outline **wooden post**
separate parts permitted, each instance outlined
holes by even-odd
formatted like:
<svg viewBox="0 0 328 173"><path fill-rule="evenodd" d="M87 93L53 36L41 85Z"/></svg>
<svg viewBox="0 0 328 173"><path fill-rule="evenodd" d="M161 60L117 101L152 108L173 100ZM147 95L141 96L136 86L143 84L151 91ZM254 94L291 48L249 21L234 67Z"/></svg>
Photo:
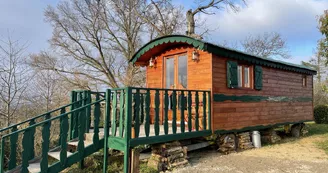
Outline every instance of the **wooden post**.
<svg viewBox="0 0 328 173"><path fill-rule="evenodd" d="M130 173L139 173L140 167L139 157L140 155L139 151L135 150L137 149L132 149L131 152L131 168Z"/></svg>
<svg viewBox="0 0 328 173"><path fill-rule="evenodd" d="M104 154L103 169L103 173L105 173L107 172L108 160L108 145L109 129L109 125L111 109L110 110L111 98L111 91L112 90L108 89L106 91L106 102L105 115L104 132L104 149L103 156ZM116 98L116 95L115 96Z"/></svg>
<svg viewBox="0 0 328 173"><path fill-rule="evenodd" d="M125 173L129 173L131 165L130 164L130 144L131 134L131 130L132 112L131 105L132 107L132 89L129 87L128 86L125 90L126 94L125 95L125 126L125 137L124 135L125 145L126 145L124 151L124 168L123 172Z"/></svg>

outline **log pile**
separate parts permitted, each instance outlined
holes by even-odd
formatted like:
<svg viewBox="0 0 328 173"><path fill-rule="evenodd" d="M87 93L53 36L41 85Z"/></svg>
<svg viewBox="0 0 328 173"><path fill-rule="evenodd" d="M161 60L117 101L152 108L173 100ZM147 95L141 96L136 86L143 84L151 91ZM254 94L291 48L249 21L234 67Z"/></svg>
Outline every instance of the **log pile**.
<svg viewBox="0 0 328 173"><path fill-rule="evenodd" d="M227 154L231 153L236 152L236 138L234 134L227 134L219 136L216 142L219 147L218 151L222 153Z"/></svg>
<svg viewBox="0 0 328 173"><path fill-rule="evenodd" d="M154 145L152 148L152 152L151 156L148 161L147 165L150 167L157 169L158 171L162 171L171 170L177 167L180 167L185 165L188 164L187 155L187 147L182 147L180 143L178 142L173 142L171 143L167 143L158 145Z"/></svg>
<svg viewBox="0 0 328 173"><path fill-rule="evenodd" d="M244 133L239 133L238 136L238 147L241 149L250 149L254 148L252 143L251 140L250 133L248 132L242 132Z"/></svg>
<svg viewBox="0 0 328 173"><path fill-rule="evenodd" d="M272 128L269 129L261 131L261 140L263 143L272 144L276 143L281 140L281 137L278 135L277 135L276 131Z"/></svg>
<svg viewBox="0 0 328 173"><path fill-rule="evenodd" d="M302 124L301 131L301 136L306 136L304 135L308 134L308 126L306 124Z"/></svg>

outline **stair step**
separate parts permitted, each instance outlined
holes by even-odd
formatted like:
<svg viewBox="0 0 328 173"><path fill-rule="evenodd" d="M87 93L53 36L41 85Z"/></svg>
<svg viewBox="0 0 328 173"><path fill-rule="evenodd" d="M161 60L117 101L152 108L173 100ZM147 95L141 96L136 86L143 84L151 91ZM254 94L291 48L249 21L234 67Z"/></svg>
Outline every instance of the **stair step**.
<svg viewBox="0 0 328 173"><path fill-rule="evenodd" d="M77 147L78 146L78 142L80 141L70 141L72 142L68 142L69 147L70 146ZM93 144L91 141L84 141L84 146L86 147Z"/></svg>
<svg viewBox="0 0 328 173"><path fill-rule="evenodd" d="M62 151L58 150L60 151L53 151L48 153L48 156L57 160L60 160L60 152ZM73 153L67 151L67 157L71 156Z"/></svg>
<svg viewBox="0 0 328 173"><path fill-rule="evenodd" d="M86 133L85 136L85 141L92 142L93 142L93 139L94 133ZM104 137L104 133L103 132L99 132L99 139L105 138Z"/></svg>
<svg viewBox="0 0 328 173"><path fill-rule="evenodd" d="M41 172L40 163L41 162L35 162L33 163L29 163L29 165L28 169L29 173L37 173Z"/></svg>
<svg viewBox="0 0 328 173"><path fill-rule="evenodd" d="M99 128L99 133L104 133L104 128ZM89 129L89 133L94 133L94 129Z"/></svg>
<svg viewBox="0 0 328 173"><path fill-rule="evenodd" d="M89 133L85 133L85 141L92 142L93 142L94 130L95 129L91 129L90 128ZM104 136L104 128L99 128L99 139L102 139Z"/></svg>

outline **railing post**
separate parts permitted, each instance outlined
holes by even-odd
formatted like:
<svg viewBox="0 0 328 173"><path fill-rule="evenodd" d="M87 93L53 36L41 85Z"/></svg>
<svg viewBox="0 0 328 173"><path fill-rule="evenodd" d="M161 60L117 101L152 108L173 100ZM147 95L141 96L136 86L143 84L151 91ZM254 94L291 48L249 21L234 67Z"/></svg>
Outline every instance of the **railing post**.
<svg viewBox="0 0 328 173"><path fill-rule="evenodd" d="M151 90L147 89L145 101L145 111L146 115L145 120L145 125L144 125L146 137L149 137L150 129L150 105L151 101L150 94L151 96L150 91Z"/></svg>
<svg viewBox="0 0 328 173"><path fill-rule="evenodd" d="M206 109L207 106L206 101L207 101L206 97L206 93L208 92L204 91L203 94L203 118L202 122L203 126L203 130L206 130L207 129L206 125L206 121L207 117L205 116L207 116Z"/></svg>
<svg viewBox="0 0 328 173"><path fill-rule="evenodd" d="M89 106L87 106L86 111L86 131L88 134L90 129L91 123L91 105ZM91 92L89 89L87 92L86 90L86 94L85 97L87 98L83 98L87 100L86 103L86 104L90 104L92 100L90 99L92 99L91 96Z"/></svg>
<svg viewBox="0 0 328 173"><path fill-rule="evenodd" d="M73 136L75 117L75 113L73 113L75 112L71 113L70 118L70 123L69 128L70 126L69 134L71 141L74 137ZM76 91L71 91L71 103L75 102L76 101L75 92ZM75 108L75 104L72 104L70 108L70 111L73 111Z"/></svg>
<svg viewBox="0 0 328 173"><path fill-rule="evenodd" d="M30 137L30 129L28 129L24 131L23 136L22 145L23 149L22 154L22 168L21 172L24 173L28 173L29 160L30 156L30 146L28 145L32 144L30 142L31 135ZM44 142L43 140L42 146L42 154L43 152L44 147L45 140ZM42 133L42 137L43 139L44 140L44 132L43 134L44 130L43 128ZM42 159L43 161L43 158Z"/></svg>
<svg viewBox="0 0 328 173"><path fill-rule="evenodd" d="M17 158L17 147L18 133L14 133L16 134L10 136L10 158L8 167L9 169L10 170L16 167L17 161L16 156ZM17 130L17 126L13 126L12 128L12 132L18 131Z"/></svg>
<svg viewBox="0 0 328 173"><path fill-rule="evenodd" d="M117 128L117 91L114 91L113 94L113 100L111 104L112 104L111 109L113 116L112 114L111 123L111 134L112 136L116 136Z"/></svg>
<svg viewBox="0 0 328 173"><path fill-rule="evenodd" d="M157 88L155 91L155 100L154 98L155 106L155 113L154 126L155 136L158 136L159 134L160 129L159 124L159 116L160 112L159 108L160 104L160 96L159 91Z"/></svg>
<svg viewBox="0 0 328 173"><path fill-rule="evenodd" d="M124 106L126 106L126 100L124 99L124 95L128 94L126 93L124 94L125 91L123 90L121 90L120 95L120 109L119 113L120 111L119 120L119 137L123 138L124 126L123 128L124 124Z"/></svg>
<svg viewBox="0 0 328 173"><path fill-rule="evenodd" d="M177 122L176 124L177 116L177 97L176 90L173 90L172 95L172 108L173 112L172 115L173 113L172 118L172 128L173 134L176 134L177 128Z"/></svg>
<svg viewBox="0 0 328 173"><path fill-rule="evenodd" d="M60 159L61 167L64 168L66 167L67 161L67 145L68 127L68 115L66 115L60 118L60 144L61 148L60 155ZM61 111L61 115L66 113L66 112L65 108L62 108Z"/></svg>
<svg viewBox="0 0 328 173"><path fill-rule="evenodd" d="M82 100L82 103L80 107L81 109L82 107L84 108L79 111L78 120L78 140L79 138L78 147L79 159L80 163L79 164L79 168L82 169L84 168L84 149L85 147L84 142L84 138L86 123L86 106L85 108L86 102L87 102L85 98L86 98L86 91L84 91L79 94L79 100Z"/></svg>
<svg viewBox="0 0 328 173"><path fill-rule="evenodd" d="M35 131L36 131L35 127L32 127L30 131L31 135L30 144L31 142L30 147L31 147L30 150L31 150L30 153L31 151L29 158L30 160L34 158L35 156L34 141L35 143ZM31 126L35 124L35 122L36 124L35 119L33 119L29 122L29 126Z"/></svg>
<svg viewBox="0 0 328 173"><path fill-rule="evenodd" d="M181 133L184 133L185 131L185 123L184 118L185 118L184 114L185 108L185 100L184 91L181 91L180 100L179 99L180 104L179 102L180 106L180 127Z"/></svg>
<svg viewBox="0 0 328 173"><path fill-rule="evenodd" d="M166 136L168 133L168 127L169 129L168 122L168 115L169 105L169 101L168 90L165 90L164 95L164 131Z"/></svg>
<svg viewBox="0 0 328 173"><path fill-rule="evenodd" d="M93 143L96 149L98 149L99 145L99 127L100 113L101 109L100 111L100 103L98 102L100 99L99 93L96 93L96 100L94 100L98 103L95 103L94 108L94 128Z"/></svg>
<svg viewBox="0 0 328 173"><path fill-rule="evenodd" d="M40 164L41 172L47 172L48 170L48 156L50 140L50 130L51 122L47 122L42 125L42 152L41 154L42 158ZM50 114L46 114L46 119L50 119ZM27 171L27 166L26 169ZM24 136L25 138L25 135Z"/></svg>
<svg viewBox="0 0 328 173"><path fill-rule="evenodd" d="M103 173L107 173L108 159L108 146L109 128L109 121L111 110L110 106L111 102L111 91L112 90L108 89L106 91L106 99L105 104L106 102L105 113L104 131L104 154L103 169ZM115 109L114 107L115 111L116 111L116 106Z"/></svg>
<svg viewBox="0 0 328 173"><path fill-rule="evenodd" d="M5 156L4 158L5 152L5 138L2 137L1 140L1 146L0 161L0 173L4 173L4 160Z"/></svg>
<svg viewBox="0 0 328 173"><path fill-rule="evenodd" d="M188 99L187 97L188 103L188 131L191 132L192 130L192 95L191 91L188 91Z"/></svg>
<svg viewBox="0 0 328 173"><path fill-rule="evenodd" d="M77 138L78 136L79 126L78 128L79 124L79 117L81 110L74 112L73 115L73 138ZM80 108L82 104L81 105L82 97L81 92L75 92L75 101L80 101L74 104L74 109L79 108Z"/></svg>
<svg viewBox="0 0 328 173"><path fill-rule="evenodd" d="M129 164L130 156L130 147L129 145L131 137L131 130L132 112L132 88L128 87L127 87L125 91L126 91L125 98L126 102L125 109L125 133L124 137L125 141L124 158L124 173L129 173L130 168Z"/></svg>
<svg viewBox="0 0 328 173"><path fill-rule="evenodd" d="M136 92L134 96L134 122L135 120L134 126L135 138L138 138L139 137L140 125L140 115L139 117L140 109L140 89L136 89Z"/></svg>
<svg viewBox="0 0 328 173"><path fill-rule="evenodd" d="M196 91L195 96L195 127L196 131L199 131L199 95L198 91Z"/></svg>

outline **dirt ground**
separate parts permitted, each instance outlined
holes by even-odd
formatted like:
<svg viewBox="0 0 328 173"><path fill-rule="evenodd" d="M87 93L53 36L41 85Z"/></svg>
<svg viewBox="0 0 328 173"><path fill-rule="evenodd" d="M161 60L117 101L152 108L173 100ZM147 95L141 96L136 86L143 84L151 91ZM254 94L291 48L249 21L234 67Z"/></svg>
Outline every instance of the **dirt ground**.
<svg viewBox="0 0 328 173"><path fill-rule="evenodd" d="M323 139L323 135L317 135L298 139L290 140L281 144L277 144L263 147L259 149L254 149L227 155L223 155L212 149L210 149L188 153L190 164L186 167L174 170L175 173L217 173L215 172L222 173L328 173L328 156L325 151L318 148L315 143Z"/></svg>

